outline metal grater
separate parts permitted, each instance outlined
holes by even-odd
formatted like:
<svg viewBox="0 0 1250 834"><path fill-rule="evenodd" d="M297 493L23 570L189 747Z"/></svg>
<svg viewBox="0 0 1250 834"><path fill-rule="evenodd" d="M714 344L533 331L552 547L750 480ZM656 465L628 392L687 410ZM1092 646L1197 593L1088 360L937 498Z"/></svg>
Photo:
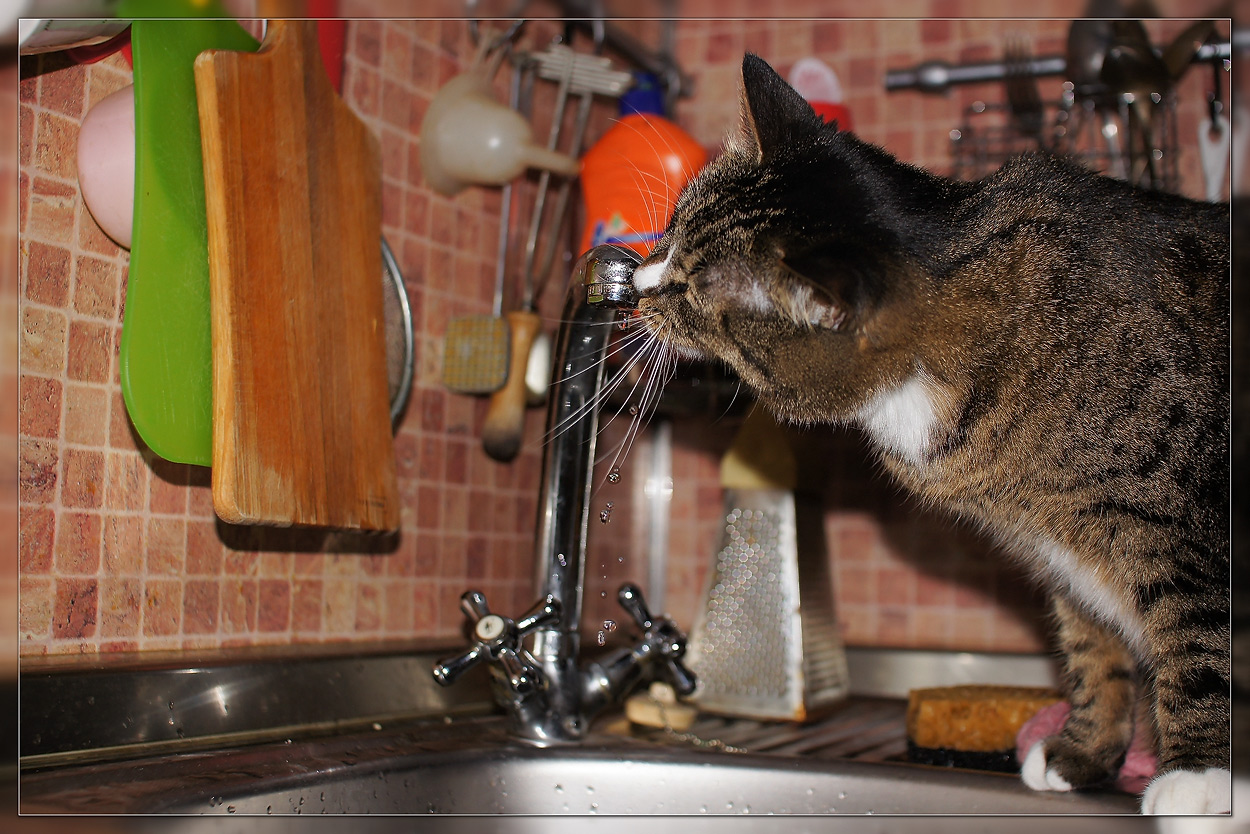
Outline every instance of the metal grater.
<svg viewBox="0 0 1250 834"><path fill-rule="evenodd" d="M766 720L805 720L847 697L848 679L844 647L835 617L818 503L799 503L793 490L776 488L732 488L726 490L726 524L703 604L692 630L686 658L699 679L694 700L703 711Z"/></svg>

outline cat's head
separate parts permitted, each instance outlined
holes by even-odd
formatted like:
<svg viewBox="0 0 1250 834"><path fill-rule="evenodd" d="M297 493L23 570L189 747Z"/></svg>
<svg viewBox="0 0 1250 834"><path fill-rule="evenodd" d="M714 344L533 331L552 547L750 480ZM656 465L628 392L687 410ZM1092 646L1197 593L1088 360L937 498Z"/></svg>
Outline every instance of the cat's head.
<svg viewBox="0 0 1250 834"><path fill-rule="evenodd" d="M726 362L776 414L801 422L838 420L881 383L875 378L890 371L889 362L869 366L861 359L891 349L897 328L882 327L900 282L898 258L898 247L889 223L882 222L869 159L883 153L823 122L807 102L758 57L748 54L742 64L741 129L679 197L669 226L651 254L635 271L634 282L642 297L639 310L657 338L690 355L714 356Z"/></svg>

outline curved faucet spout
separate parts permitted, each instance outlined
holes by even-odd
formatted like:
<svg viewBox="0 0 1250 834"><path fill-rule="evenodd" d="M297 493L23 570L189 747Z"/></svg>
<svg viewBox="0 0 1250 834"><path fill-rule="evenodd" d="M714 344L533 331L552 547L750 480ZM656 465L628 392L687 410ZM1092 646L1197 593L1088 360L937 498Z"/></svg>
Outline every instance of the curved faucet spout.
<svg viewBox="0 0 1250 834"><path fill-rule="evenodd" d="M548 396L547 429L536 536L537 587L546 604L543 617L525 621L533 638L532 649L517 648L509 658L518 657L525 668L509 670L507 680L522 679L527 685L524 692L515 687L497 687L497 696L510 714L513 734L541 745L575 741L583 736L590 718L636 685L648 670L667 676L683 695L694 689L694 678L680 663L686 640L668 619L651 617L634 585L622 589L621 603L644 631L638 648L618 650L610 659L579 668L583 578L600 400L604 378L604 361L618 311L636 308L637 294L631 276L642 259L631 250L604 244L585 253L574 267L556 347L555 378ZM475 647L466 656L445 661L434 671L439 682L448 682L455 670L491 652ZM468 610L471 616L485 610L483 601ZM508 636L519 629L500 628ZM511 621L496 617L505 627Z"/></svg>
<svg viewBox="0 0 1250 834"><path fill-rule="evenodd" d="M604 379L604 358L618 310L637 306L631 277L641 258L631 250L607 245L593 248L578 260L571 276L562 325L555 349L554 378L548 401L547 430L536 537L535 565L538 572L536 586L540 595L549 595L563 606L559 623L535 634L533 653L549 682L549 725L542 733L571 739L582 735L577 660L580 649L578 626L582 610L583 575L598 424L598 402Z"/></svg>

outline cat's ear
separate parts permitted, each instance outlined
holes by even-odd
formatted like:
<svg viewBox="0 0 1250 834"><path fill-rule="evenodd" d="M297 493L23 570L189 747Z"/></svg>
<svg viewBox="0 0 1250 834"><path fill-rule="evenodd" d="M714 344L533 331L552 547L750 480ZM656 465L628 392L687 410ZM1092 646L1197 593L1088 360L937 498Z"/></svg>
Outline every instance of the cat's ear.
<svg viewBox="0 0 1250 834"><path fill-rule="evenodd" d="M800 136L820 129L823 123L806 100L778 75L769 64L754 54L747 53L743 59L741 96L742 144L737 149L759 161L768 156L776 149L791 146Z"/></svg>
<svg viewBox="0 0 1250 834"><path fill-rule="evenodd" d="M782 292L785 296L778 305L796 324L833 330L840 330L849 318L863 303L863 284L853 271L848 271L846 263L834 253L817 251L795 256L782 256L781 261L787 279Z"/></svg>

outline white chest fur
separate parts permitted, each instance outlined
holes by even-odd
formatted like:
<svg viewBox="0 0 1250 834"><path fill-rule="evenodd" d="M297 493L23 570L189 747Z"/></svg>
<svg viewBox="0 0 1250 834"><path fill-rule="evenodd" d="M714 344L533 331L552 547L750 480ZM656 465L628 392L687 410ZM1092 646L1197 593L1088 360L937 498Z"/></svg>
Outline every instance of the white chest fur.
<svg viewBox="0 0 1250 834"><path fill-rule="evenodd" d="M924 463L939 416L931 390L922 373L917 373L898 387L879 393L862 406L857 415L858 421L883 448L900 456L911 464L919 466Z"/></svg>
<svg viewBox="0 0 1250 834"><path fill-rule="evenodd" d="M1140 652L1143 644L1143 627L1137 612L1131 608L1109 584L1088 567L1081 563L1077 556L1067 548L1053 541L1041 541L1037 547L1037 552L1052 575L1054 584L1068 589L1071 596L1102 621L1116 627L1130 648Z"/></svg>

